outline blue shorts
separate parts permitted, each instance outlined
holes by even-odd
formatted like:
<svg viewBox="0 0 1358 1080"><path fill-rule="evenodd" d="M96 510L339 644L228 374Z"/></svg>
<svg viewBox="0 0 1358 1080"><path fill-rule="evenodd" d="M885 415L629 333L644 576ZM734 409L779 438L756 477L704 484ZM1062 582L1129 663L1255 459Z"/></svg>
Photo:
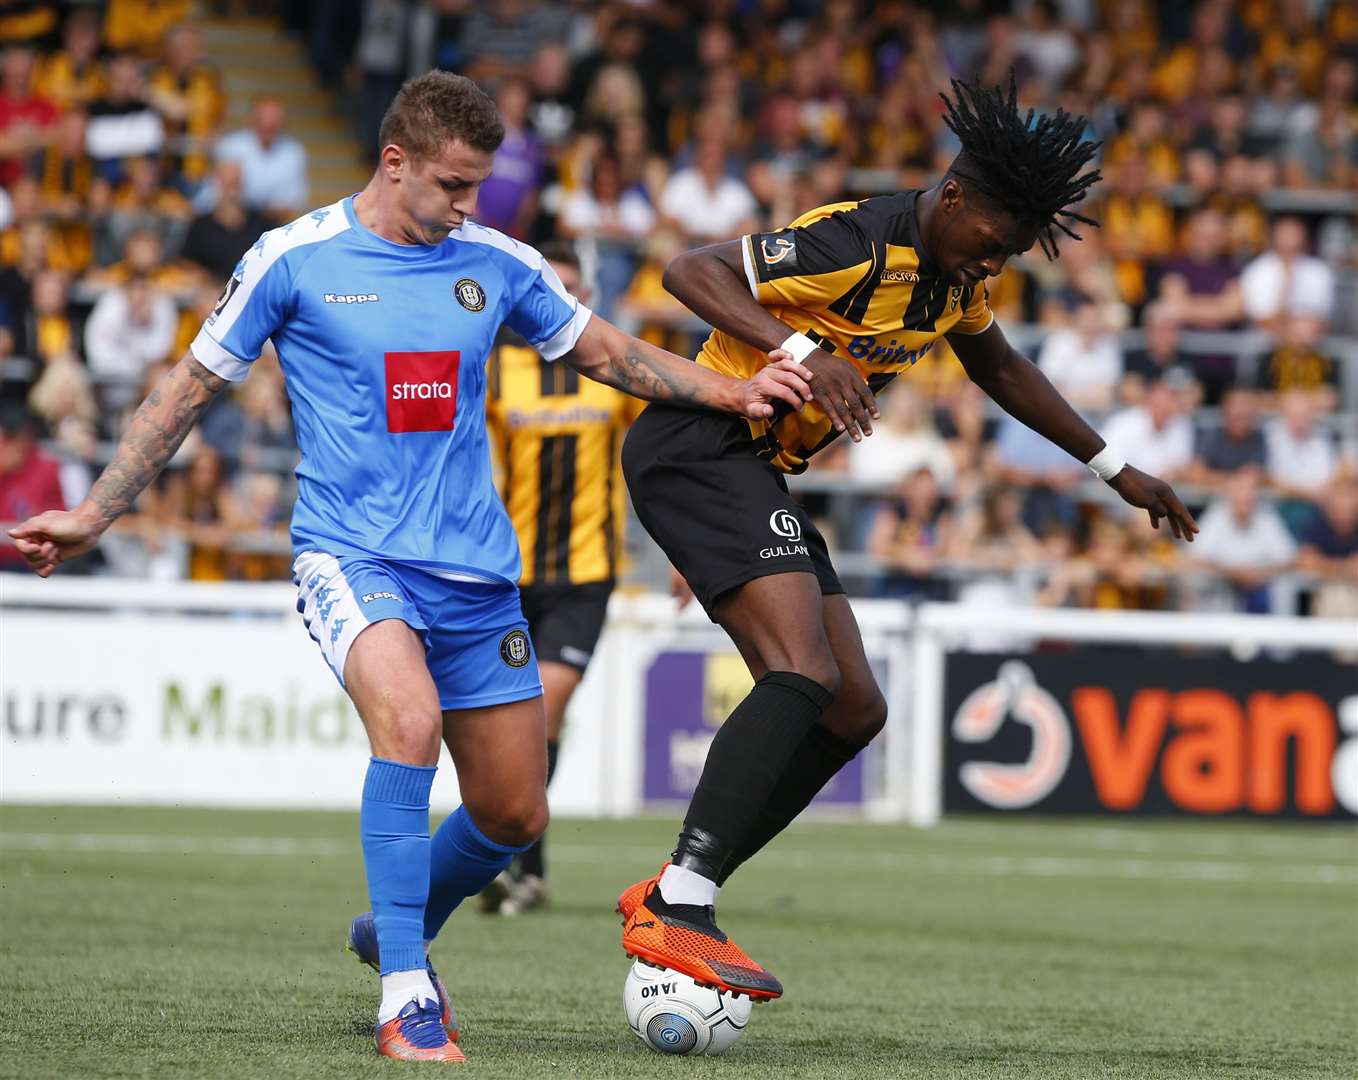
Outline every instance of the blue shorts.
<svg viewBox="0 0 1358 1080"><path fill-rule="evenodd" d="M516 586L444 579L412 566L369 558L302 552L294 562L294 578L299 590L298 607L310 634L343 687L344 666L350 648L363 628L385 619L403 620L424 639L428 668L436 686L441 709L466 709L506 703L541 696L542 684Z"/></svg>

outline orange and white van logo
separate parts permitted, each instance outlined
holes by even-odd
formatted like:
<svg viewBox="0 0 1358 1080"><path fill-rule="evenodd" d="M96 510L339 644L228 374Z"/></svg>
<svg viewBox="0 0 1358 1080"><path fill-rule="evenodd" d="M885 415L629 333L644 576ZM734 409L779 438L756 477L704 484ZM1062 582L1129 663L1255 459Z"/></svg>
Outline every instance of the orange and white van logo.
<svg viewBox="0 0 1358 1080"><path fill-rule="evenodd" d="M1062 781L1071 759L1072 739L1069 721L1058 700L1036 683L1032 670L1021 661L1008 661L1002 664L994 681L979 687L965 698L952 720L952 734L959 742L978 744L991 741L1008 718L1032 728L1032 747L1026 760L1019 763L969 761L961 765L958 776L963 786L977 800L999 809L1017 809L1035 805L1051 793Z"/></svg>

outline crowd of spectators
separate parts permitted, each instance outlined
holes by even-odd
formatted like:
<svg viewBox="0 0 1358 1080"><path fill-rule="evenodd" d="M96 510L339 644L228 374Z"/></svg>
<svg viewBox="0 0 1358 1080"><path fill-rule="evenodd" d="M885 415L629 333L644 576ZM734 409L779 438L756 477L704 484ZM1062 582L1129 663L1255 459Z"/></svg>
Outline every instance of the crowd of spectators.
<svg viewBox="0 0 1358 1080"><path fill-rule="evenodd" d="M942 346L884 393L884 422L871 440L825 451L800 483L859 590L884 594L1103 607L1358 611L1358 450L1355 446L1358 135L1358 4L1351 0L1029 0L928 3L903 0L653 0L647 3L437 0L292 0L281 12L373 155L381 112L404 77L436 65L469 74L497 98L508 134L479 200L482 221L531 242L566 236L578 243L600 312L669 349L693 356L705 330L660 285L664 264L682 248L785 224L817 204L930 185L957 151L937 94L953 77L1016 80L1024 104L1088 115L1104 178L1085 208L1103 224L1050 260L1031 252L990 283L992 303L1007 331L1123 455L1182 487L1204 528L1196 546L1177 545L1119 506L1082 466L990 407ZM278 152L284 122L278 102L260 102L250 130L220 135L221 102L192 23L162 33L164 44L113 41L109 21L68 17L53 52L9 48L0 77L0 165L14 221L0 237L0 293L11 350L42 365L32 397L60 454L112 434L145 378L179 350L242 246L306 202L295 146ZM214 528L282 522L256 462L288 446L287 406L275 368L256 372L224 415L205 427L191 466L149 498L138 529L177 514L193 552L209 551ZM195 558L194 576L276 572L262 561ZM129 396L108 401L112 381L87 386L89 372L116 370ZM76 301L94 302L81 331L73 324Z"/></svg>

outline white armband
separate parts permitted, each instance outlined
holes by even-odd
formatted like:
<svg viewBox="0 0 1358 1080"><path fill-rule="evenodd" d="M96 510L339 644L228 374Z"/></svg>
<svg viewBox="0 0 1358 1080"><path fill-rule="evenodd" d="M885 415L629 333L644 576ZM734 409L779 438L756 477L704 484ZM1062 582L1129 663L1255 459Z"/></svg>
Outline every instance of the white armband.
<svg viewBox="0 0 1358 1080"><path fill-rule="evenodd" d="M818 348L817 344L804 334L800 332L794 332L782 342L779 348L790 353L796 363L802 363L811 352Z"/></svg>
<svg viewBox="0 0 1358 1080"><path fill-rule="evenodd" d="M1110 446L1106 445L1086 463L1088 468L1098 477L1106 482L1112 480L1127 464Z"/></svg>

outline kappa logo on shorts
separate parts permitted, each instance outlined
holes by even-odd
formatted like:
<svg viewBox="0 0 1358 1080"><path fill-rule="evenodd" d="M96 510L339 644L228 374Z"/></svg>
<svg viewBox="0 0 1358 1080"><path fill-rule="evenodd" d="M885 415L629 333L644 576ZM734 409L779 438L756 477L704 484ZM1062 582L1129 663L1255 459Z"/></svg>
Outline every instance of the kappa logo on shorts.
<svg viewBox="0 0 1358 1080"><path fill-rule="evenodd" d="M799 519L789 510L782 508L773 513L769 519L769 526L774 534L793 543L798 543L802 537L802 529Z"/></svg>
<svg viewBox="0 0 1358 1080"><path fill-rule="evenodd" d="M401 599L395 594L388 591L378 591L380 592L367 593L363 594L361 598L362 602L366 604L379 600L385 600L398 601Z"/></svg>
<svg viewBox="0 0 1358 1080"><path fill-rule="evenodd" d="M457 281L454 287L454 296L462 307L471 312L478 312L484 309L486 302L486 297L484 291L478 282L470 278L464 278Z"/></svg>
<svg viewBox="0 0 1358 1080"><path fill-rule="evenodd" d="M531 656L531 648L527 634L523 630L515 629L505 634L500 643L500 655L505 664L513 668L522 668L528 663Z"/></svg>
<svg viewBox="0 0 1358 1080"><path fill-rule="evenodd" d="M387 409L388 431L394 433L453 431L456 413L460 350L420 352L389 352L384 354L387 385Z"/></svg>

